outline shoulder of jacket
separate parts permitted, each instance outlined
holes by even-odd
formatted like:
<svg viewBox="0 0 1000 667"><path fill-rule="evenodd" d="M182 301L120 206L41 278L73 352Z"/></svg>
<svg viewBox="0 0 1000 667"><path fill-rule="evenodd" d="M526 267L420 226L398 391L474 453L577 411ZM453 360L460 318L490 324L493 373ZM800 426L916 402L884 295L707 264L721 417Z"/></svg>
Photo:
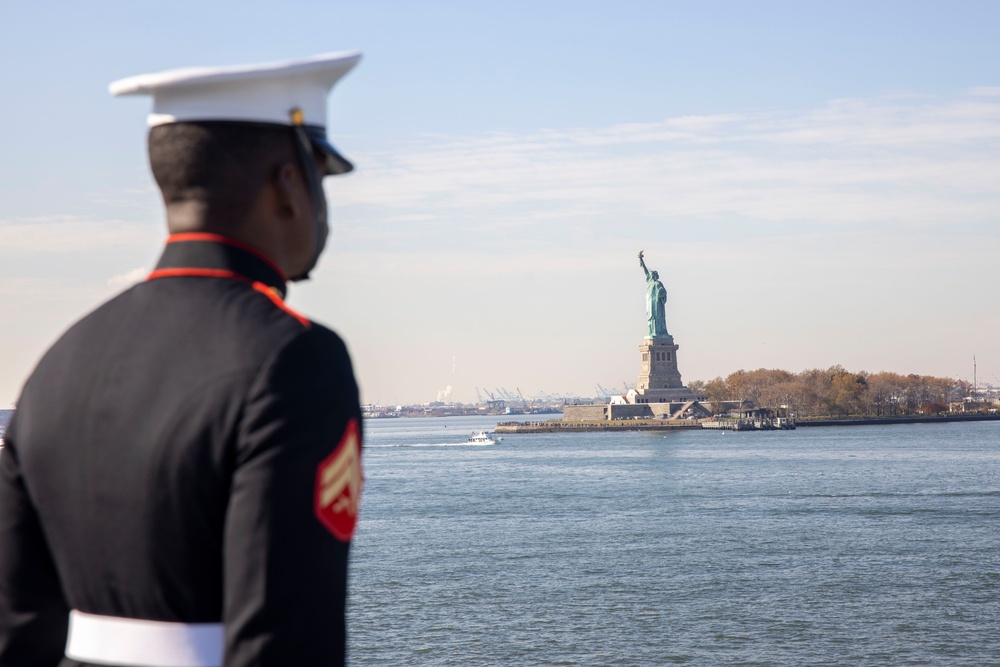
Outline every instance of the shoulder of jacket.
<svg viewBox="0 0 1000 667"><path fill-rule="evenodd" d="M305 328L309 328L313 326L312 321L307 317L291 307L286 303L278 290L263 283L255 281L252 285L253 289L267 297L272 303L276 307L295 320Z"/></svg>

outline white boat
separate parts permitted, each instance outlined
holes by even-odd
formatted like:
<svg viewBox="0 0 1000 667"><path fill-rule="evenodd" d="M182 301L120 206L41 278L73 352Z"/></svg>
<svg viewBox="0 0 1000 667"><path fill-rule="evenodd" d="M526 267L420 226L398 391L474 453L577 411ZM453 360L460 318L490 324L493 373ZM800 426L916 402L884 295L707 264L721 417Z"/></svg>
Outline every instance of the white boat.
<svg viewBox="0 0 1000 667"><path fill-rule="evenodd" d="M474 431L467 441L469 443L487 445L492 445L502 441L502 437L497 437L494 433L485 431Z"/></svg>

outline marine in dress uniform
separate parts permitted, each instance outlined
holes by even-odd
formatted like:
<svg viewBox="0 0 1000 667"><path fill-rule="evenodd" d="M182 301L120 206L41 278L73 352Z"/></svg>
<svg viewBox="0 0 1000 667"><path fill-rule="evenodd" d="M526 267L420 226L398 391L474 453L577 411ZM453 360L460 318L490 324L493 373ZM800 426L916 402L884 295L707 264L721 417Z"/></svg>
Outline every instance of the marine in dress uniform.
<svg viewBox="0 0 1000 667"><path fill-rule="evenodd" d="M326 94L360 57L354 53L329 55L299 62L228 69L184 70L132 78L112 85L112 92L154 95L151 125L192 124L210 138L235 127L237 136L285 137L287 154L301 158L268 173L260 189L244 193L244 208L265 206L255 230L241 226L239 214L222 226L198 215L218 208L211 192L194 195L194 212L157 169L151 134L151 161L166 200L171 234L157 266L144 282L122 293L74 325L44 356L25 385L0 458L0 666L126 665L135 667L300 666L344 664L347 557L361 493L361 414L350 358L340 337L285 305L286 282L306 276L320 253L327 231L320 177L352 168L325 139ZM170 143L169 129L158 152L205 150L206 143ZM241 206L231 192L220 195L224 206ZM268 212L279 211L287 218L274 223Z"/></svg>

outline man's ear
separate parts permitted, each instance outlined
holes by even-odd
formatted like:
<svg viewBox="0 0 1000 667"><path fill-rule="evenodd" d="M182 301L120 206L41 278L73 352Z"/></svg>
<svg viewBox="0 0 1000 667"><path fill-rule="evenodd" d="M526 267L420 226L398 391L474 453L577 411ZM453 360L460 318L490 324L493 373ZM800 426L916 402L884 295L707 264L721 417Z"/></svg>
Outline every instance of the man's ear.
<svg viewBox="0 0 1000 667"><path fill-rule="evenodd" d="M283 218L295 218L301 213L300 208L302 203L297 195L298 191L301 187L300 173L296 165L291 162L284 162L277 167L274 178L276 202L279 215Z"/></svg>

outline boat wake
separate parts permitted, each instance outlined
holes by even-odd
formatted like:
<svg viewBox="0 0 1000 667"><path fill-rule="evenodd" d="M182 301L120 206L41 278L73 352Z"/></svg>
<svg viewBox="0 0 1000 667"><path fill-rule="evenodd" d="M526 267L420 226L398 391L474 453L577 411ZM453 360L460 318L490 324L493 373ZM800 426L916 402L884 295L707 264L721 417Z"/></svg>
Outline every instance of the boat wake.
<svg viewBox="0 0 1000 667"><path fill-rule="evenodd" d="M444 443L407 443L385 444L365 444L364 448L420 448L443 447L489 447L498 444L494 442L488 443L466 442L446 442Z"/></svg>

